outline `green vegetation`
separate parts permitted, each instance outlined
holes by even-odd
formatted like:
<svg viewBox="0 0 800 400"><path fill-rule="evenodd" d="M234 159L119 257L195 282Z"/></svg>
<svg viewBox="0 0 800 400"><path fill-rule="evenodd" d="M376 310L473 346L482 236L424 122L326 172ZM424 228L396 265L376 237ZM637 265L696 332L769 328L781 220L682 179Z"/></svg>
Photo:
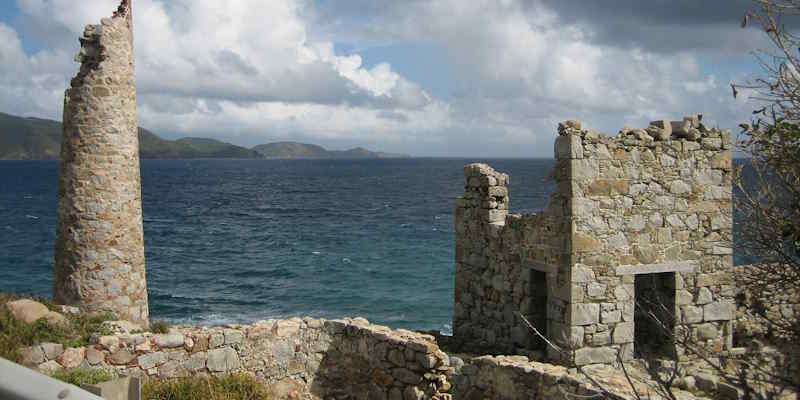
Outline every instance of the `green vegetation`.
<svg viewBox="0 0 800 400"><path fill-rule="evenodd" d="M233 374L220 377L194 377L165 381L151 381L144 384L142 388L142 398L148 400L170 400L199 399L222 400L264 400L273 399L274 395L270 392L264 384L251 375L241 374Z"/></svg>
<svg viewBox="0 0 800 400"><path fill-rule="evenodd" d="M52 376L54 378L77 386L86 385L92 385L103 382L109 381L116 378L115 374L106 370L95 368L76 368L78 369L56 371Z"/></svg>
<svg viewBox="0 0 800 400"><path fill-rule="evenodd" d="M158 321L152 321L150 324L150 330L152 333L156 333L163 334L169 333L169 325L167 321L160 320Z"/></svg>
<svg viewBox="0 0 800 400"><path fill-rule="evenodd" d="M102 315L88 315L84 314L74 315L64 315L70 323L66 326L57 326L49 325L43 318L31 324L27 324L12 317L5 306L6 302L17 300L24 297L13 294L0 293L0 356L9 360L18 360L18 349L38 343L46 342L59 343L66 347L76 347L85 346L88 342L89 337L92 333L109 334L101 327L104 321L115 319L113 315L108 314ZM46 299L33 298L54 311L60 311L53 303Z"/></svg>

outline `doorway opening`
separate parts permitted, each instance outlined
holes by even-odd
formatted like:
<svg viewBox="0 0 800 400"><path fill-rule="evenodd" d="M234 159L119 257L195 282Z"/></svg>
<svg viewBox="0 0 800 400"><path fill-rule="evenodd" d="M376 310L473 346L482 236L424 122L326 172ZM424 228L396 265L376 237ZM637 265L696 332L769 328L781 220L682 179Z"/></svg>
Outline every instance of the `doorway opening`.
<svg viewBox="0 0 800 400"><path fill-rule="evenodd" d="M675 317L675 272L643 274L635 275L634 318L634 346L636 358L671 357L675 356L675 343L674 339Z"/></svg>

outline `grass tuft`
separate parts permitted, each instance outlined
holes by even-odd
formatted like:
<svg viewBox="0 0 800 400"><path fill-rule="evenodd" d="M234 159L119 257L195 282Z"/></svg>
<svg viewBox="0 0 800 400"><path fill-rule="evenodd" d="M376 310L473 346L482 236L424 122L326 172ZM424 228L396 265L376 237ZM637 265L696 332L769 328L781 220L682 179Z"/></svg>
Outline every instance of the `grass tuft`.
<svg viewBox="0 0 800 400"><path fill-rule="evenodd" d="M195 399L224 400L270 400L275 398L264 384L251 375L241 374L232 374L219 377L198 377L182 378L166 381L150 381L142 386L142 399L151 400L172 400Z"/></svg>
<svg viewBox="0 0 800 400"><path fill-rule="evenodd" d="M106 370L94 368L79 368L77 369L56 371L52 376L55 379L78 386L85 385L92 385L103 382L109 381L116 378L116 375Z"/></svg>
<svg viewBox="0 0 800 400"><path fill-rule="evenodd" d="M12 301L22 298L32 298L29 296L23 297L19 295L6 293L0 293L0 357L14 361L18 361L18 349L44 342L60 343L65 347L81 347L87 345L90 335L95 334L103 335L111 333L101 326L104 321L116 319L112 314L93 315L83 314L74 315L64 314L69 322L66 326L49 325L43 318L31 324L27 324L14 318L5 306L6 302ZM60 311L50 300L33 297L33 299L42 303L52 310Z"/></svg>
<svg viewBox="0 0 800 400"><path fill-rule="evenodd" d="M152 333L156 333L163 334L169 333L169 325L167 321L161 320L157 320L159 321L152 321L150 324L150 330Z"/></svg>

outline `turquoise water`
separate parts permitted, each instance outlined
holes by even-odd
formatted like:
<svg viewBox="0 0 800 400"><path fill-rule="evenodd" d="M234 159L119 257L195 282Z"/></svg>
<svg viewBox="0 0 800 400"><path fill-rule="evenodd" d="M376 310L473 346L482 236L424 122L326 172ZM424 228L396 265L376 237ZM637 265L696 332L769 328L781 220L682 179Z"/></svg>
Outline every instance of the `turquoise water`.
<svg viewBox="0 0 800 400"><path fill-rule="evenodd" d="M549 160L403 159L399 160L142 160L142 181L144 223L151 318L206 324L250 321L268 318L309 315L323 317L363 316L376 323L405 328L449 330L453 300L453 201L463 190L462 166L470 162L483 161L511 175L510 197L512 213L543 208L554 185L545 179L553 163ZM0 290L50 296L56 214L57 161L0 161Z"/></svg>

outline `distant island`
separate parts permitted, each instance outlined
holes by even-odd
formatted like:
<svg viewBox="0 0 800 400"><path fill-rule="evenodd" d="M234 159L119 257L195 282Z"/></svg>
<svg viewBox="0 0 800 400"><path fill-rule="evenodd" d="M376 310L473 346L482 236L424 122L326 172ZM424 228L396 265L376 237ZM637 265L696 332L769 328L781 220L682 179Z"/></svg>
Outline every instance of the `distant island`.
<svg viewBox="0 0 800 400"><path fill-rule="evenodd" d="M405 158L409 155L373 152L360 147L348 150L327 150L317 145L292 142L280 142L257 145L250 149L214 139L190 137L173 140L164 139L152 132L140 127L138 130L141 159L186 159L209 158L250 159L363 159L386 158ZM60 121L36 118L29 118L0 113L0 160L26 160L59 159L62 130Z"/></svg>

